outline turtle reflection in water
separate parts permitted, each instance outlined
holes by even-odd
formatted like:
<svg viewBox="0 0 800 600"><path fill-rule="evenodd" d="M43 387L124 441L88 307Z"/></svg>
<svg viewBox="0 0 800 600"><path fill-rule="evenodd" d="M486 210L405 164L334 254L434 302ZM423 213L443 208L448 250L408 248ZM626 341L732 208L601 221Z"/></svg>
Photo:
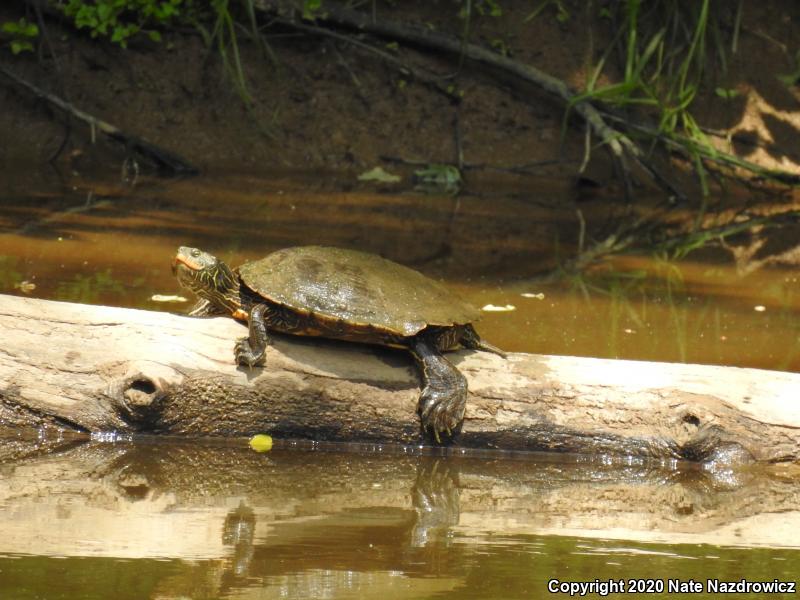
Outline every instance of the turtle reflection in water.
<svg viewBox="0 0 800 600"><path fill-rule="evenodd" d="M500 350L482 341L471 324L480 315L478 311L440 284L411 269L372 254L332 247L308 246L284 249L233 270L212 255L195 248L180 247L173 263L173 271L181 284L195 293L200 299L188 314L196 316L228 315L249 323L249 336L239 340L233 347L237 364L252 367L264 364L269 330L290 334L315 336L408 349L419 362L424 386L419 400L418 411L424 430L432 432L438 442L441 434L452 435L463 421L467 395L467 379L440 353L460 346L502 354Z"/></svg>

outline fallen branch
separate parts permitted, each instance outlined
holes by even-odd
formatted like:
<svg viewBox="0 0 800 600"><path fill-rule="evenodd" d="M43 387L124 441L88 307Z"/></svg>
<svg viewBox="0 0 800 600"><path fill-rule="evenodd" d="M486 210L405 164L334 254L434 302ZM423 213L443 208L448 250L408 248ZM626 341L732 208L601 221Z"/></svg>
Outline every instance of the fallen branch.
<svg viewBox="0 0 800 600"><path fill-rule="evenodd" d="M92 131L92 140L95 136L95 131L99 131L114 140L124 145L129 151L138 153L142 156L152 161L159 169L172 175L188 175L197 174L198 170L180 156L123 131L116 127L79 109L55 95L49 93L0 66L0 73L16 85L30 92L55 107L89 125Z"/></svg>
<svg viewBox="0 0 800 600"><path fill-rule="evenodd" d="M425 444L415 412L420 382L407 353L351 344L281 337L268 350L266 368L250 370L233 365L233 343L246 329L228 318L200 319L136 310L63 303L0 295L0 328L4 338L0 354L0 423L13 427L50 425L83 431L147 432L178 435L235 436L266 432L281 438L299 437L330 441ZM470 393L465 421L456 445L480 449L535 450L727 462L798 461L800 454L800 408L795 401L800 389L800 374L723 367L516 354L507 359L481 352L464 351L448 354L468 378Z"/></svg>

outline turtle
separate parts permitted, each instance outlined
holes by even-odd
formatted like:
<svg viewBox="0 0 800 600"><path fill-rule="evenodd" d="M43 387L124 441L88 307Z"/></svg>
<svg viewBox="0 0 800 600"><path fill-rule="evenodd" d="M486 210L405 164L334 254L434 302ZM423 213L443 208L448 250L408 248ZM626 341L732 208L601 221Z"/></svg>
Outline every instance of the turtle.
<svg viewBox="0 0 800 600"><path fill-rule="evenodd" d="M214 256L197 248L180 247L173 261L172 269L180 284L199 298L188 314L194 316L226 315L249 324L249 335L238 340L234 347L235 363L250 368L264 366L270 331L298 335L313 336L406 349L413 355L419 365L423 384L417 409L423 430L433 434L438 443L445 434L449 439L460 429L465 411L468 390L466 378L441 353L459 346L504 355L503 351L482 340L472 324L481 315L479 311L441 284L410 268L371 253L329 246L300 246L278 250L261 259L243 264L234 270Z"/></svg>

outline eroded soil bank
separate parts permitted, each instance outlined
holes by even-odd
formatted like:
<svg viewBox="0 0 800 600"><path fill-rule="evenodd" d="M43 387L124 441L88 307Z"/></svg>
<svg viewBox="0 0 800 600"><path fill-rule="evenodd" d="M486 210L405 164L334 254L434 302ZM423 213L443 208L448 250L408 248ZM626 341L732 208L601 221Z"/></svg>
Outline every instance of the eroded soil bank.
<svg viewBox="0 0 800 600"><path fill-rule="evenodd" d="M403 45L397 52L427 67L463 93L460 103L392 68L372 54L351 44L286 28L266 28L265 37L277 60L274 64L265 59L261 49L241 35L240 49L248 89L255 102L249 110L241 101L216 52L205 47L199 34L192 30L167 32L162 43L135 42L127 51L47 19L47 38L53 48L14 57L5 50L0 57L0 65L96 116L180 154L203 169L264 170L307 167L363 171L390 157L424 163L456 163L460 151L466 164L508 168L532 165L532 173L576 175L585 150L581 127L560 135L565 108L536 88L511 91L474 65ZM800 33L800 6L792 0L745 3L741 31L725 70L717 67L696 107L705 125L725 132L740 157L796 172L800 161L800 91L777 77L797 70L795 54ZM531 3L520 0L503 0L501 17L476 16L471 24L470 41L507 51L515 59L557 76L577 89L583 89L590 69L601 59L614 32L582 2L564 2L570 18L559 21L550 9L531 19ZM70 136L60 158L76 168L93 163L118 170L125 153L102 139L93 144L88 127L66 121L3 79L0 89L0 164L47 161ZM463 24L453 3L419 1L377 5L375 18L429 24L433 29L461 35ZM599 181L610 178L610 170L603 152L595 151L587 174ZM5 3L0 9L0 22L24 16L25 6ZM736 90L735 98L721 99L717 89Z"/></svg>

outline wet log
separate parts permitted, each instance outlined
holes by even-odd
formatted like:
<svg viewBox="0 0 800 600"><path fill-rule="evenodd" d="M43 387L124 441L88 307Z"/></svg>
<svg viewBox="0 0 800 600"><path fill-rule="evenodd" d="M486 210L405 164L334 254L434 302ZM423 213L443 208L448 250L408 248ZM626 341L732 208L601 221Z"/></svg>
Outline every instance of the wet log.
<svg viewBox="0 0 800 600"><path fill-rule="evenodd" d="M0 426L52 426L90 432L112 431L201 436L237 436L265 432L277 437L352 442L419 444L429 442L421 430L415 413L420 381L411 359L403 352L336 342L277 336L267 355L267 367L251 370L233 365L233 341L245 333L243 326L228 318L200 319L147 311L74 304L0 295ZM459 448L552 451L730 463L800 461L800 374L740 368L521 354L512 354L506 359L484 352L460 351L448 355L468 378L470 393L464 426L453 444Z"/></svg>

